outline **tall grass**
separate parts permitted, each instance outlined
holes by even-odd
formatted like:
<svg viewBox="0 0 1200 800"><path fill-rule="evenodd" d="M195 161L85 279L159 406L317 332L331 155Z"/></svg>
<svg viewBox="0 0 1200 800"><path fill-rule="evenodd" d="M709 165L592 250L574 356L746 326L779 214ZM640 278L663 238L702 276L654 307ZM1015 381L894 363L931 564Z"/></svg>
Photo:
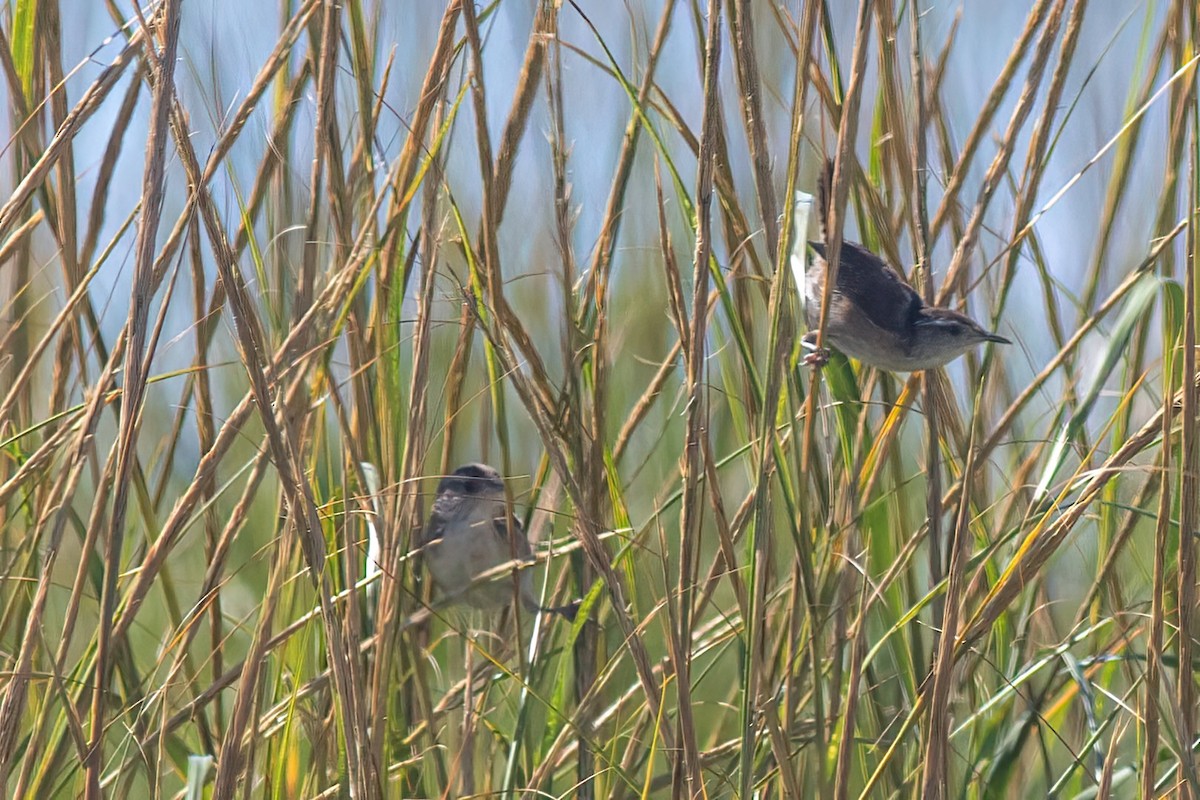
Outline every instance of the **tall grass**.
<svg viewBox="0 0 1200 800"><path fill-rule="evenodd" d="M0 185L0 783L10 797L429 797L475 795L582 797L1197 797L1196 548L1200 519L1195 296L1200 205L1200 21L1195 4L1032 0L1023 7L835 2L344 2L87 4L13 0L0 13L7 120ZM905 269L929 299L965 310L1016 341L922 376L891 376L837 357L819 374L804 367L792 263L810 232L795 226L795 192L811 191L826 157L835 158L833 240L857 239ZM584 598L579 620L466 610L443 601L410 553L438 477L465 461L489 461L507 475L515 507L539 545L536 581L545 604Z"/></svg>

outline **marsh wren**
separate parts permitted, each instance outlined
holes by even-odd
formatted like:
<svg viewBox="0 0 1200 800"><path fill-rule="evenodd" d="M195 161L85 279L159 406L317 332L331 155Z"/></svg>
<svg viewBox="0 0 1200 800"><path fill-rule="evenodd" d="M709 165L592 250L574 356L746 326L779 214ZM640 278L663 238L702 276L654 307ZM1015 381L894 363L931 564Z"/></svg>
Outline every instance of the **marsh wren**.
<svg viewBox="0 0 1200 800"><path fill-rule="evenodd" d="M424 561L437 586L446 594L459 597L471 606L484 609L505 607L514 597L513 578L506 573L485 580L479 577L510 561L533 563L533 549L519 521L509 513L503 480L497 470L487 464L474 463L460 466L439 482L430 517L420 537ZM539 605L533 594L531 571L522 568L517 575L517 590L521 603L527 610L556 613L573 620L579 603L547 608Z"/></svg>
<svg viewBox="0 0 1200 800"><path fill-rule="evenodd" d="M823 340L845 354L870 365L893 372L910 372L942 366L984 341L1010 345L1010 340L988 331L967 316L951 309L929 306L893 267L858 243L842 241L835 287L831 293ZM815 254L805 274L805 317L811 330L802 341L814 351L804 361L818 367L827 362L829 353L815 347L828 264L825 259L827 222L832 194L832 162L827 162L819 185L818 198L821 242L807 242Z"/></svg>

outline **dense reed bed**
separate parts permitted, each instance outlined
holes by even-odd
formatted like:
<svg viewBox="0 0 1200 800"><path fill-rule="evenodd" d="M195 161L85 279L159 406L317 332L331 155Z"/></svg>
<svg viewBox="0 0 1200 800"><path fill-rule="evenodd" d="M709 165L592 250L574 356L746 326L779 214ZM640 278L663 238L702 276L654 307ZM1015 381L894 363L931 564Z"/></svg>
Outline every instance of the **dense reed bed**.
<svg viewBox="0 0 1200 800"><path fill-rule="evenodd" d="M1007 4L720 0L216 3L14 0L0 9L4 110L0 216L0 788L14 797L1179 797L1200 796L1197 744L1197 227L1200 217L1196 4L1041 0ZM795 229L795 192L812 192L825 157L838 159L834 231L883 254L925 293L1013 339L925 375L889 375L837 357L820 373L803 366L792 261L815 231ZM410 551L439 477L463 461L488 461L506 475L517 515L538 542L534 584L547 605L583 598L579 619L471 611L442 601Z"/></svg>

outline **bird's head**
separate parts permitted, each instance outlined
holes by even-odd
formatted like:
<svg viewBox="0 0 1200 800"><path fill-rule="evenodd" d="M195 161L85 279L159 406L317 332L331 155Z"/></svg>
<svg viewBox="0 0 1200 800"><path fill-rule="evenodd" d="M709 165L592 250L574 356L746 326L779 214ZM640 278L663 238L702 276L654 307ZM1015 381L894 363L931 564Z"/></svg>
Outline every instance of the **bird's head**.
<svg viewBox="0 0 1200 800"><path fill-rule="evenodd" d="M983 328L967 315L949 309L924 307L914 325L912 350L915 357L934 366L940 366L956 358L981 343L988 342L1003 344L1011 344L1010 340Z"/></svg>
<svg viewBox="0 0 1200 800"><path fill-rule="evenodd" d="M466 496L491 497L504 494L504 483L498 471L489 465L478 463L471 463L456 468L453 473L442 478L437 487L437 494L442 495L451 492Z"/></svg>

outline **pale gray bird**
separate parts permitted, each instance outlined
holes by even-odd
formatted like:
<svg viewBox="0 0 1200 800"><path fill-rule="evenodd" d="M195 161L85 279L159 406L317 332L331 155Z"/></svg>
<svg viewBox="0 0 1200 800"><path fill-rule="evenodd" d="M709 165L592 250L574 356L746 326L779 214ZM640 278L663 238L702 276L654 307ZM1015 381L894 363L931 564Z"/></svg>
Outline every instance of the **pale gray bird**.
<svg viewBox="0 0 1200 800"><path fill-rule="evenodd" d="M824 341L838 350L869 365L893 372L910 372L942 366L983 342L1011 344L1008 339L988 331L964 314L945 308L929 306L895 269L860 244L844 240L841 247L835 286L830 296ZM819 367L827 361L828 353L815 348L815 329L818 325L827 272L825 241L830 200L833 164L828 162L822 176L817 200L822 242L807 242L815 255L805 274L805 313L811 332L804 337L805 345L815 350L804 361Z"/></svg>
<svg viewBox="0 0 1200 800"><path fill-rule="evenodd" d="M519 521L508 514L503 480L497 470L487 464L474 463L460 466L439 482L430 517L422 533L420 543L428 570L441 591L478 608L488 609L505 607L514 597L513 577L508 572L488 580L475 582L479 576L511 561L533 562L533 550ZM522 568L517 575L520 602L527 610L557 613L573 621L579 605L578 601L567 606L544 608L538 604L533 592L531 570Z"/></svg>

